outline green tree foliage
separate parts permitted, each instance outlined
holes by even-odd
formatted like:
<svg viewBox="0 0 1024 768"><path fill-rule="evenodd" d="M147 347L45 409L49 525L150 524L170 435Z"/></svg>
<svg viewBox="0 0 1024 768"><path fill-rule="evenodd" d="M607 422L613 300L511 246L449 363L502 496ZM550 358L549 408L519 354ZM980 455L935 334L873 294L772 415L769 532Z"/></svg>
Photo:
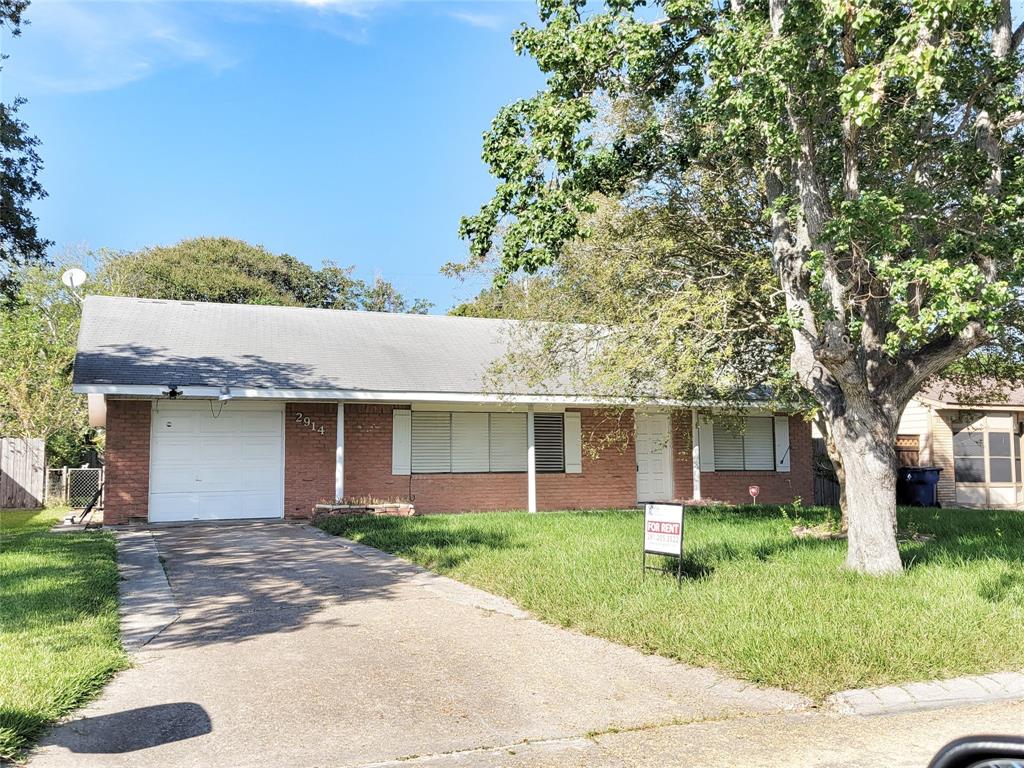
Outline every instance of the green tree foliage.
<svg viewBox="0 0 1024 768"><path fill-rule="evenodd" d="M788 330L778 324L767 327L764 320L778 315L783 302L772 278L770 253L761 236L763 228L742 191L714 192L721 206L692 206L697 191L692 188L667 195L667 201L627 206L607 198L595 198L596 210L583 220L589 237L568 243L557 263L533 276L519 277L483 290L476 299L453 308L452 314L549 322L528 323L517 330L509 356L491 371L497 389L507 392L516 380L525 380L534 388L569 377L577 388L611 397L631 397L669 393L681 400L707 399L710 381L722 396L732 398L772 383L775 392L789 392L790 382L782 379L789 348ZM466 269L453 265L448 270L460 276ZM600 354L579 355L579 351L600 349Z"/></svg>
<svg viewBox="0 0 1024 768"><path fill-rule="evenodd" d="M40 141L30 133L27 125L18 118L18 110L26 101L18 96L11 102L0 102L0 294L11 297L16 289L13 279L14 272L25 265L44 261L49 241L39 236L36 218L30 208L31 201L43 198L46 194L37 177L42 168L42 162L37 150ZM28 0L1 0L0 5L0 30L12 36L20 36L24 13L29 5ZM0 54L0 63L7 58L7 54Z"/></svg>
<svg viewBox="0 0 1024 768"><path fill-rule="evenodd" d="M656 197L688 173L706 189L755 191L781 311L759 322L763 330L782 323L789 332L788 372L817 404L833 456L845 477L849 528L848 566L880 574L902 569L894 533L895 429L904 406L927 379L977 350L1019 362L1022 336L1024 169L1020 47L1024 28L1013 24L1010 0L730 0L664 0L650 5L634 0L540 0L540 27L522 27L513 37L517 51L532 56L548 77L544 91L502 108L484 139L484 158L499 181L494 197L460 225L477 262L497 253L503 276L536 272L558 261L567 244L585 235L584 218L595 210L594 194ZM596 120L605 104L622 117L607 130Z"/></svg>
<svg viewBox="0 0 1024 768"><path fill-rule="evenodd" d="M431 305L421 300L410 303L387 281L379 277L371 285L352 277L353 267L343 268L329 261L318 270L287 254L275 254L260 246L235 239L220 237L201 237L181 241L175 245L150 247L134 252L105 252L99 255L95 292L148 298L232 303L286 305L316 308L405 312L426 312Z"/></svg>
<svg viewBox="0 0 1024 768"><path fill-rule="evenodd" d="M41 437L47 440L49 451L61 444L61 457L77 463L79 450L88 438L84 398L71 392L71 375L80 317L80 304L60 282L61 268L53 266L26 267L16 273L19 293L3 300L0 310L0 434L7 436Z"/></svg>

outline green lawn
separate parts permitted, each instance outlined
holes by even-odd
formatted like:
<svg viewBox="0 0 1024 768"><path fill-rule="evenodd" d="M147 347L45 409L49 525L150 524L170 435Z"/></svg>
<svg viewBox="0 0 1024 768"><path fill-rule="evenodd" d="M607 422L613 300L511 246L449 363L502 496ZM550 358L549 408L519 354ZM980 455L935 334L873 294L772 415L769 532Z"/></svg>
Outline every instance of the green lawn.
<svg viewBox="0 0 1024 768"><path fill-rule="evenodd" d="M128 664L120 645L117 606L117 574L113 536L105 533L49 534L48 530L66 510L0 511L0 759L14 757L38 737L46 725L92 698L115 672Z"/></svg>
<svg viewBox="0 0 1024 768"><path fill-rule="evenodd" d="M902 545L907 571L904 576L879 578L858 576L842 570L845 543L793 539L789 530L794 521L776 508L712 508L687 510L685 578L680 586L670 577L640 574L642 515L636 511L605 511L540 514L502 513L404 518L342 517L321 522L324 529L406 557L439 572L509 598L544 620L697 665L713 666L757 683L788 688L819 698L841 689L965 674L1024 668L1024 512L961 510L901 510L901 528L936 536L932 541ZM824 510L800 510L804 523L821 521Z"/></svg>

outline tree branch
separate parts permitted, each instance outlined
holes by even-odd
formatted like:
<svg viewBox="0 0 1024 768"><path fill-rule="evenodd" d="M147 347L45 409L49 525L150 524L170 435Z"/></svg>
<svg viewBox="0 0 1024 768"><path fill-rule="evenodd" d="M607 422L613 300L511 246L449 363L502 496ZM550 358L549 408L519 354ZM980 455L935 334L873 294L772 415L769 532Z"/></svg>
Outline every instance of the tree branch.
<svg viewBox="0 0 1024 768"><path fill-rule="evenodd" d="M917 392L927 379L939 373L951 364L987 342L989 337L983 325L977 321L972 321L957 335L945 333L929 342L919 349L916 354L903 356L896 367L896 380L894 389L898 402L902 407Z"/></svg>

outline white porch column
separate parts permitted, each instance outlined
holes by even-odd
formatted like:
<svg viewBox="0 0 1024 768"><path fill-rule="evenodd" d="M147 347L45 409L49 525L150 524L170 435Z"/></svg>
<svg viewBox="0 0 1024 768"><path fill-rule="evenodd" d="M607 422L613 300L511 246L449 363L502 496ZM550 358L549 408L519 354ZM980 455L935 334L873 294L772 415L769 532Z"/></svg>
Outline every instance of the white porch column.
<svg viewBox="0 0 1024 768"><path fill-rule="evenodd" d="M699 436L699 424L697 410L691 410L692 456L693 500L701 499L700 455Z"/></svg>
<svg viewBox="0 0 1024 768"><path fill-rule="evenodd" d="M335 497L338 502L344 497L344 403L339 403L337 409L336 463L335 470Z"/></svg>
<svg viewBox="0 0 1024 768"><path fill-rule="evenodd" d="M536 467L534 421L534 407L530 405L527 415L528 441L528 511L531 513L537 513Z"/></svg>

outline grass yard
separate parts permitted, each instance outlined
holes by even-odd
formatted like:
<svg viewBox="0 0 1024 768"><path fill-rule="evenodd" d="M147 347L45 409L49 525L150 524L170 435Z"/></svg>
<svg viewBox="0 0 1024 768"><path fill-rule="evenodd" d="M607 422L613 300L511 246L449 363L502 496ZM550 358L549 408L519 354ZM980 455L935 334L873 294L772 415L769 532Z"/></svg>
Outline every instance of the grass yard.
<svg viewBox="0 0 1024 768"><path fill-rule="evenodd" d="M32 743L50 723L93 697L113 674L128 664L120 645L117 605L117 574L113 536L107 533L49 534L48 530L66 510L0 511L0 760L13 758Z"/></svg>
<svg viewBox="0 0 1024 768"><path fill-rule="evenodd" d="M790 533L795 510L748 508L687 509L685 577L681 586L671 577L640 574L642 515L639 511L601 511L539 514L501 513L403 518L338 517L320 523L326 530L408 558L434 570L513 600L544 620L696 665L712 666L757 683L788 688L818 698L843 689L941 677L1024 668L1024 513L1008 511L901 509L901 529L935 535L933 541L904 543L905 576L878 578L859 576L842 570L845 542L796 540ZM829 513L820 509L798 509L802 522L818 523Z"/></svg>

